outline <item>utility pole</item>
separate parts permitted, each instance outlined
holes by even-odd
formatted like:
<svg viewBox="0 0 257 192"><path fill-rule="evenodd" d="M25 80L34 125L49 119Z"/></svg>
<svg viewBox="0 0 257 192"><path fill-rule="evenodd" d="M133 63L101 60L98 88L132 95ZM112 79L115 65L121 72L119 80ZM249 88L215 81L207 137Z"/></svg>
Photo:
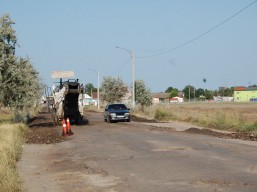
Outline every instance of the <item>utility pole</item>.
<svg viewBox="0 0 257 192"><path fill-rule="evenodd" d="M134 111L135 105L135 88L134 73L134 62L135 58L134 54L134 50L132 50L132 107Z"/></svg>
<svg viewBox="0 0 257 192"><path fill-rule="evenodd" d="M190 101L190 84L189 86L189 103Z"/></svg>
<svg viewBox="0 0 257 192"><path fill-rule="evenodd" d="M89 68L87 69L93 71L97 73L97 102L98 110L100 110L100 94L99 89L100 83L99 82L100 80L99 75L99 71L98 71L94 69Z"/></svg>
<svg viewBox="0 0 257 192"><path fill-rule="evenodd" d="M132 107L133 111L135 107L135 87L134 72L134 65L135 61L134 50L131 51L125 48L120 47L116 46L116 48L124 50L130 54L131 54L132 62Z"/></svg>
<svg viewBox="0 0 257 192"><path fill-rule="evenodd" d="M98 112L100 109L100 89L99 91L100 83L100 78L99 71L97 71L97 82L98 80L97 92L98 106Z"/></svg>

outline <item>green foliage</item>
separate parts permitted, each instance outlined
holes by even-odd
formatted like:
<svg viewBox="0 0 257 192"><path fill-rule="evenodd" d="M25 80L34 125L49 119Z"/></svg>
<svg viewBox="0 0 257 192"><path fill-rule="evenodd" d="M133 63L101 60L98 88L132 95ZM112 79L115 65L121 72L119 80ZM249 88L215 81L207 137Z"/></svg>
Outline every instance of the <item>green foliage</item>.
<svg viewBox="0 0 257 192"><path fill-rule="evenodd" d="M213 99L213 95L214 97L213 92L213 91L205 89L204 93L204 97L205 96L207 100Z"/></svg>
<svg viewBox="0 0 257 192"><path fill-rule="evenodd" d="M161 108L157 108L159 109L156 109L154 118L157 120L161 121L165 121L166 119L166 121L174 119L174 117L171 111L166 110Z"/></svg>
<svg viewBox="0 0 257 192"><path fill-rule="evenodd" d="M244 124L239 127L238 131L245 132L256 132L257 130L257 122L256 122L252 124Z"/></svg>
<svg viewBox="0 0 257 192"><path fill-rule="evenodd" d="M194 86L188 85L183 89L183 90L185 98L190 99L188 98L193 99L199 99L204 98L210 100L208 99L213 99L213 96L218 93L217 92L205 89L205 90L201 88L196 89ZM190 98L189 96L190 93Z"/></svg>
<svg viewBox="0 0 257 192"><path fill-rule="evenodd" d="M192 85L187 85L183 90L185 98L190 99L192 99L196 96L194 95L196 90L195 87L191 86Z"/></svg>
<svg viewBox="0 0 257 192"><path fill-rule="evenodd" d="M18 109L22 109L26 107L34 106L35 102L39 101L42 94L43 87L40 82L38 72L34 68L31 63L29 59L17 58L15 55L15 48L17 40L15 32L12 28L13 22L8 14L0 17L0 91L0 103L6 106Z"/></svg>
<svg viewBox="0 0 257 192"><path fill-rule="evenodd" d="M225 87L221 87L218 91L218 95L221 96L227 96L232 97L233 95L234 88L233 87L229 88Z"/></svg>
<svg viewBox="0 0 257 192"><path fill-rule="evenodd" d="M127 87L120 78L106 77L104 77L101 86L101 95L103 100L109 103L120 102L121 100L125 95L128 92Z"/></svg>
<svg viewBox="0 0 257 192"><path fill-rule="evenodd" d="M171 86L169 87L165 90L165 93L169 93L173 90L176 89Z"/></svg>
<svg viewBox="0 0 257 192"><path fill-rule="evenodd" d="M174 90L171 90L169 94L169 98L177 97L178 95L178 90L176 89L172 89Z"/></svg>
<svg viewBox="0 0 257 192"><path fill-rule="evenodd" d="M84 88L86 90L84 90L86 94L90 95L91 96L93 95L90 93L98 91L96 90L98 89L94 87L92 83L87 83L89 84L86 84Z"/></svg>
<svg viewBox="0 0 257 192"><path fill-rule="evenodd" d="M143 107L152 105L152 97L149 89L148 88L147 89L143 80L136 80L135 83L135 99L136 103L142 104L140 105Z"/></svg>
<svg viewBox="0 0 257 192"><path fill-rule="evenodd" d="M204 92L205 94L204 89L200 88L195 90L195 95L193 95L197 98L201 97L199 96L204 96Z"/></svg>
<svg viewBox="0 0 257 192"><path fill-rule="evenodd" d="M219 129L226 129L228 123L226 122L228 122L225 114L223 113L217 113L215 121L215 127Z"/></svg>
<svg viewBox="0 0 257 192"><path fill-rule="evenodd" d="M165 93L169 93L169 98L172 98L178 96L179 91L178 90L177 88L169 87L165 90Z"/></svg>

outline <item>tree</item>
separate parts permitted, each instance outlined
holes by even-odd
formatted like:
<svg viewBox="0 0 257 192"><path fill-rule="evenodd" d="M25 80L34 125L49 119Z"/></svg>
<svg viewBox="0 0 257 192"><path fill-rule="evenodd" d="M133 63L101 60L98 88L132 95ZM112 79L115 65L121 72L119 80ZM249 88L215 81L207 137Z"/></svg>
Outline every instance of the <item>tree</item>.
<svg viewBox="0 0 257 192"><path fill-rule="evenodd" d="M13 22L8 14L0 17L0 91L0 101L4 106L8 106L17 109L22 109L25 107L29 107L34 105L37 100L38 102L41 98L43 87L40 82L38 72L34 68L29 59L17 58L15 55L15 48L17 41L16 37L15 32L12 28Z"/></svg>
<svg viewBox="0 0 257 192"><path fill-rule="evenodd" d="M91 96L92 98L92 92L96 92L97 90L98 89L94 87L92 83L87 83L89 84L86 84L84 88L85 88L85 93Z"/></svg>
<svg viewBox="0 0 257 192"><path fill-rule="evenodd" d="M169 94L169 98L177 97L179 92L177 89L174 89L170 91Z"/></svg>
<svg viewBox="0 0 257 192"><path fill-rule="evenodd" d="M205 93L204 90L205 89L199 88L197 89L196 89L195 93L195 97L198 98L201 96L205 96L204 93Z"/></svg>
<svg viewBox="0 0 257 192"><path fill-rule="evenodd" d="M169 87L165 90L165 93L169 93L173 90L176 89L171 86Z"/></svg>
<svg viewBox="0 0 257 192"><path fill-rule="evenodd" d="M225 87L220 87L218 91L218 95L220 96L227 97L225 96L229 97L232 97L233 95L234 88L233 87L229 88Z"/></svg>
<svg viewBox="0 0 257 192"><path fill-rule="evenodd" d="M17 41L16 39L15 32L12 28L12 25L15 23L9 18L11 17L7 14L1 17L0 18L0 85L2 89L2 86L1 86L5 79L7 78L8 68L10 65L15 63L16 59L14 55L16 42ZM2 98L2 94L1 94L0 98ZM4 92L0 92L0 93L3 93Z"/></svg>
<svg viewBox="0 0 257 192"><path fill-rule="evenodd" d="M165 93L169 93L169 97L172 98L178 96L179 91L178 90L178 89L172 87L168 87L165 91Z"/></svg>
<svg viewBox="0 0 257 192"><path fill-rule="evenodd" d="M214 97L213 92L213 91L205 89L204 93L204 97L205 96L207 100L209 100L213 99L213 95Z"/></svg>
<svg viewBox="0 0 257 192"><path fill-rule="evenodd" d="M195 94L194 96L195 91L195 87L191 86L192 85L188 85L183 89L184 95L184 97L188 99L190 99L194 98Z"/></svg>
<svg viewBox="0 0 257 192"><path fill-rule="evenodd" d="M135 99L136 103L139 103L142 107L143 109L146 106L150 106L152 103L152 97L150 93L150 90L148 88L147 89L143 80L136 80L135 83Z"/></svg>
<svg viewBox="0 0 257 192"><path fill-rule="evenodd" d="M128 92L127 87L120 78L106 77L104 77L101 86L101 95L103 100L109 103L120 102L121 100L125 95Z"/></svg>

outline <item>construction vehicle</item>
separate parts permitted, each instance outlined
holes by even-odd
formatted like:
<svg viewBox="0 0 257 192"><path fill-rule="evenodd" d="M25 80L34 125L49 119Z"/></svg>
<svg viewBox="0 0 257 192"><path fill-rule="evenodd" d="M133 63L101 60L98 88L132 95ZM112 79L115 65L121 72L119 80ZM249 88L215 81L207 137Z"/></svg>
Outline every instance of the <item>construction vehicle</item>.
<svg viewBox="0 0 257 192"><path fill-rule="evenodd" d="M53 102L52 109L54 120L59 126L64 118L65 120L69 117L70 122L74 124L79 124L83 121L84 117L83 112L83 88L81 84L79 83L78 79L69 79L63 82L63 78L60 78L59 84L58 85L53 87ZM64 75L60 77L66 77L65 75Z"/></svg>

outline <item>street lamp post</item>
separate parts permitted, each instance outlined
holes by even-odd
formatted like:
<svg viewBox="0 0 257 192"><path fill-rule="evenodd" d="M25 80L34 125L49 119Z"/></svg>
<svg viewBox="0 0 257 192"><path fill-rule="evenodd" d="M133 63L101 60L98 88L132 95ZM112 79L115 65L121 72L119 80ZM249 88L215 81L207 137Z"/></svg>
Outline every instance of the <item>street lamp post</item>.
<svg viewBox="0 0 257 192"><path fill-rule="evenodd" d="M134 54L134 50L132 50L132 108L134 111L135 105L135 88L134 73L134 59L135 61L134 57L135 59Z"/></svg>
<svg viewBox="0 0 257 192"><path fill-rule="evenodd" d="M100 85L99 84L100 80L99 75L99 71L98 71L94 69L89 68L87 69L93 71L97 73L97 106L99 111L100 109L100 96L99 89Z"/></svg>
<svg viewBox="0 0 257 192"><path fill-rule="evenodd" d="M135 61L134 50L131 51L125 48L119 47L117 46L115 47L126 51L130 54L131 54L132 62L132 107L133 111L135 107L135 87L134 72L134 63Z"/></svg>

